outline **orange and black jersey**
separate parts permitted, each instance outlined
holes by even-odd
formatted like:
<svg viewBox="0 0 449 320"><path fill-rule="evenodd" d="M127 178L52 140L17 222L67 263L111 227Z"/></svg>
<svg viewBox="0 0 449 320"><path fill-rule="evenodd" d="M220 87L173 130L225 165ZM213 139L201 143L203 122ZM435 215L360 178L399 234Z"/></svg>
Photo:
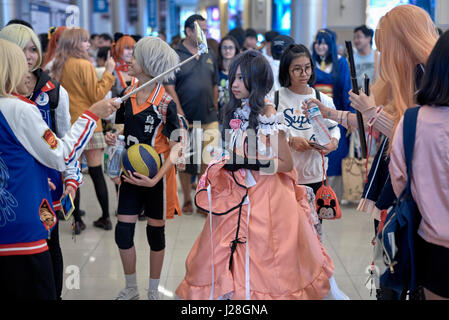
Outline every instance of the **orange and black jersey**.
<svg viewBox="0 0 449 320"><path fill-rule="evenodd" d="M177 108L170 96L166 93L163 85L157 84L147 100L141 105L137 105L137 99L135 94L122 104L121 108L117 111L115 123L120 124L124 124L124 135L127 148L135 144L142 143L150 145L160 154L169 150L169 146L168 142L174 130L179 129L179 123L177 115ZM165 103L167 106L166 114L162 116L158 106ZM127 92L135 88L133 85Z"/></svg>

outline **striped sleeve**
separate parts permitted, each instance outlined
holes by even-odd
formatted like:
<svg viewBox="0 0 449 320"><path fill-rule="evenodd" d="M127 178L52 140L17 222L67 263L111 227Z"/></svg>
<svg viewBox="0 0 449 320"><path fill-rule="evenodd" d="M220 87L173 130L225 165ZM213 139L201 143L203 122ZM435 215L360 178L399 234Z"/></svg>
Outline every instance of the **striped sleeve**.
<svg viewBox="0 0 449 320"><path fill-rule="evenodd" d="M26 150L37 160L44 165L62 172L69 167L74 167L76 162L80 156L93 134L96 127L97 116L87 110L84 114L82 114L67 133L60 139L53 133L42 119L41 115L38 109L34 106L23 103L20 107L19 113L16 114L16 119L9 119L8 121L12 130L17 138Z"/></svg>
<svg viewBox="0 0 449 320"><path fill-rule="evenodd" d="M79 161L77 161L73 163L63 172L64 183L65 187L69 186L69 185L76 189L82 184L83 180L83 175L80 169L80 166Z"/></svg>

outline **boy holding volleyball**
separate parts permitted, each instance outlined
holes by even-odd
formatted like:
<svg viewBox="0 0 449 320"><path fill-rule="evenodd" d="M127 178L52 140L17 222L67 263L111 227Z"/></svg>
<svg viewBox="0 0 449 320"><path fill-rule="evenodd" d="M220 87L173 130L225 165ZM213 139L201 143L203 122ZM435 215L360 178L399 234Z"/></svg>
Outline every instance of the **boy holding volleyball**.
<svg viewBox="0 0 449 320"><path fill-rule="evenodd" d="M117 296L117 300L130 300L139 299L136 276L136 253L133 241L135 226L139 214L143 209L148 221L146 231L148 241L150 248L150 275L148 297L151 301L159 299L158 288L163 262L165 245L165 219L171 219L176 214L181 215L177 194L177 189L174 163L170 156L170 152L176 147L177 142L171 140L179 126L176 105L165 91L164 87L161 83L167 81L174 76L173 72L164 78L161 82L148 86L134 94L131 98L125 101L117 112L115 123L124 123L124 133L126 145L126 149L139 143L148 145L155 149L162 165L160 169L152 179L136 172L128 171L126 175L122 175L122 183L120 187L117 213L118 221L115 231L115 240L118 246L125 274L126 286ZM129 75L138 79L138 83L128 88L125 93L130 91L178 64L179 58L175 51L159 38L153 37L145 37L136 44L131 62L129 66ZM106 136L107 143L111 145L115 143L116 136L109 132ZM134 157L130 161L145 161L143 156L139 160Z"/></svg>

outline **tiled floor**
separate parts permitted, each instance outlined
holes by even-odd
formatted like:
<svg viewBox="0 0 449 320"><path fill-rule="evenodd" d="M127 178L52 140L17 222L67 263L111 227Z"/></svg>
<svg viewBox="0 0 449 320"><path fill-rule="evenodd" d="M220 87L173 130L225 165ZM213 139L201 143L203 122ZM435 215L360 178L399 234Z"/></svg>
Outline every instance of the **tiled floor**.
<svg viewBox="0 0 449 320"><path fill-rule="evenodd" d="M64 277L63 300L89 300L93 299L108 300L113 299L124 286L124 276L117 247L114 240L114 231L104 231L93 227L92 222L100 216L100 208L96 198L91 180L86 174L86 181L81 190L81 208L87 212L84 218L87 228L81 235L76 237L76 242L72 239L70 223L61 220L60 229L60 237L64 260L65 273ZM373 222L370 217L355 210L353 206L343 206L343 216L341 220L333 221L325 221L323 225L324 234L323 241L335 265L335 279L341 290L347 294L351 299L360 300L376 299L365 286L365 282L368 275L365 271L372 259L372 249L371 240L373 236ZM185 271L185 260L204 223L205 216L195 213L189 216L185 215L166 222L166 246L165 259L159 289L162 299L174 299L174 292L183 278ZM146 291L148 287L149 267L149 252L145 229L146 221L139 221L136 228L134 241L137 252L137 278L141 300L146 298ZM108 180L109 198L112 213L115 211L117 201L113 184ZM79 269L79 288L77 288L77 279L75 270ZM112 214L114 227L117 219Z"/></svg>

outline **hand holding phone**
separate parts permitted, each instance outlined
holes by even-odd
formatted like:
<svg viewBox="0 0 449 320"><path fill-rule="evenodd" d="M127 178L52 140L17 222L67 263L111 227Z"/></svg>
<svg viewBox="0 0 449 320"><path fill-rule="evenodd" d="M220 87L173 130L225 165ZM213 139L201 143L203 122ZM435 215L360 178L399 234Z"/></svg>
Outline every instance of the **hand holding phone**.
<svg viewBox="0 0 449 320"><path fill-rule="evenodd" d="M309 145L313 148L319 151L323 151L326 150L326 147L316 143L312 141L308 141Z"/></svg>

